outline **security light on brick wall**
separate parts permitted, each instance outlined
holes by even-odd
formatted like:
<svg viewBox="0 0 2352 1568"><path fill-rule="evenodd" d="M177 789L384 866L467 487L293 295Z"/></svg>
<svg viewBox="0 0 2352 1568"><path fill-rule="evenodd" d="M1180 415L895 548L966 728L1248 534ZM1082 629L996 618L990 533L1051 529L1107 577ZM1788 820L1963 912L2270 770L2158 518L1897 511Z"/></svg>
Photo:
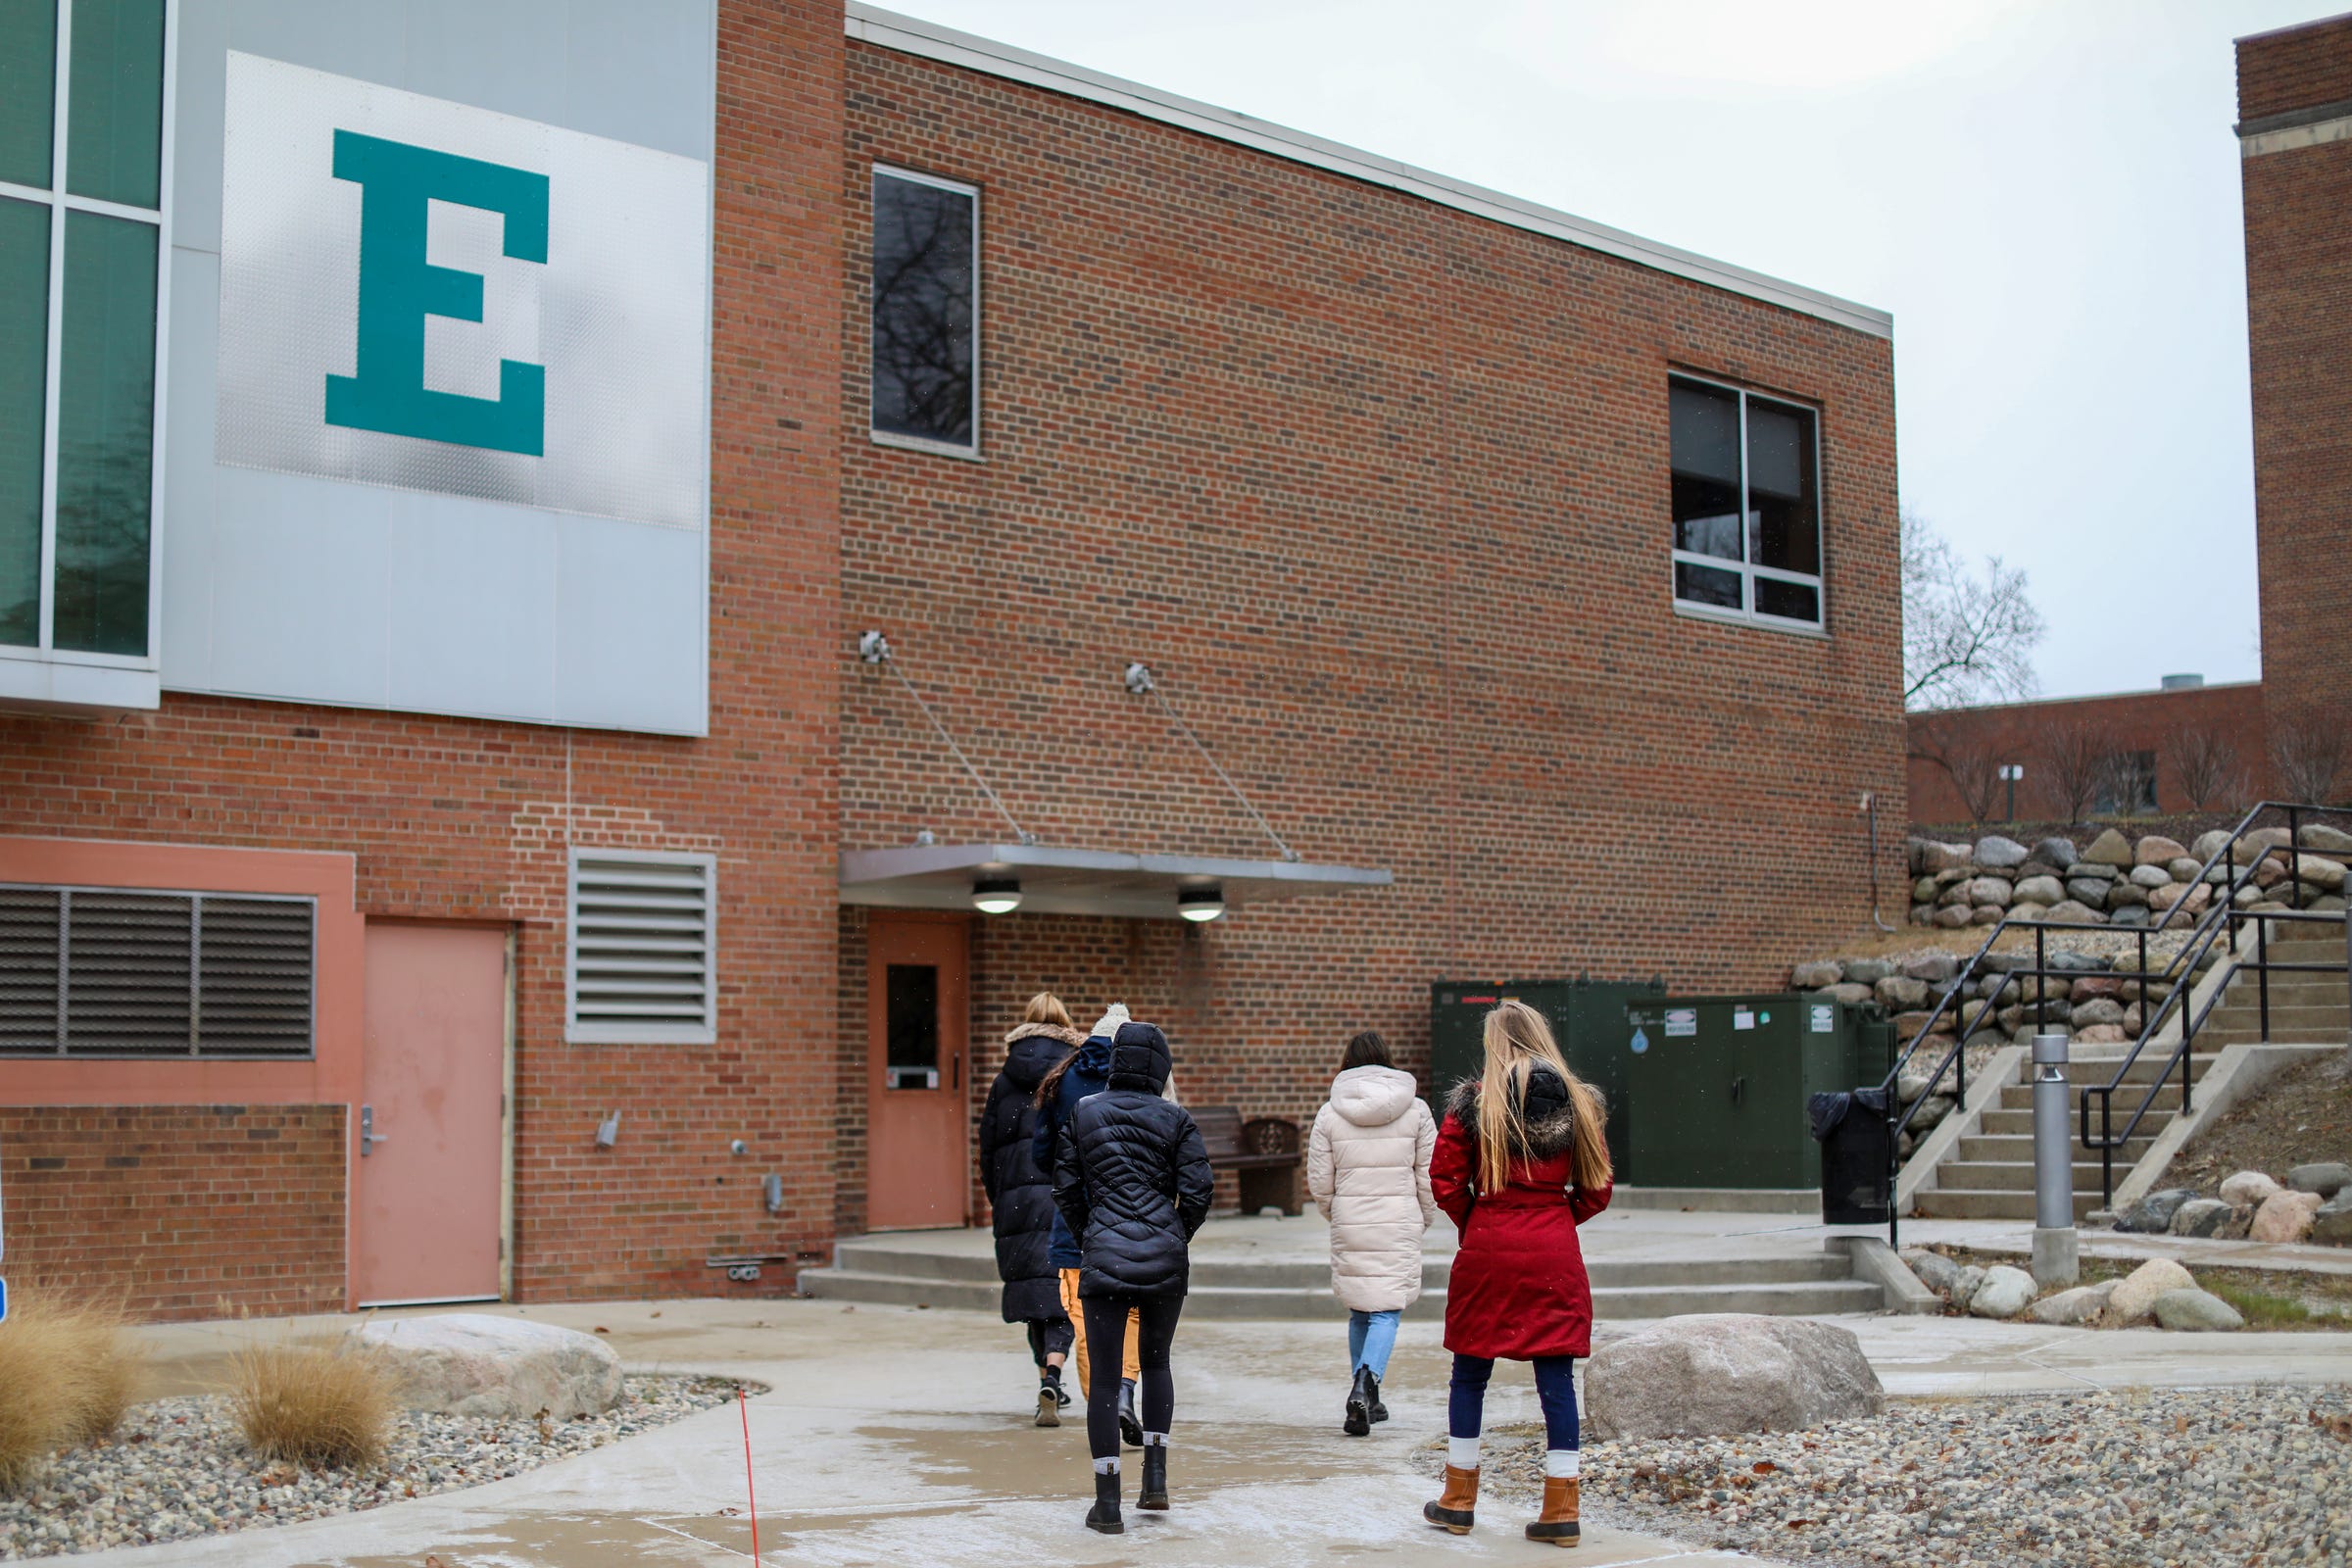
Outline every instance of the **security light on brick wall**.
<svg viewBox="0 0 2352 1568"><path fill-rule="evenodd" d="M1180 889L1177 894L1178 910L1181 916L1190 922L1204 923L1219 918L1225 910L1223 889L1218 886Z"/></svg>
<svg viewBox="0 0 2352 1568"><path fill-rule="evenodd" d="M1018 907L1022 900L1021 884L1017 879L998 877L976 879L972 885L971 900L973 907L983 914L993 915L1007 913Z"/></svg>

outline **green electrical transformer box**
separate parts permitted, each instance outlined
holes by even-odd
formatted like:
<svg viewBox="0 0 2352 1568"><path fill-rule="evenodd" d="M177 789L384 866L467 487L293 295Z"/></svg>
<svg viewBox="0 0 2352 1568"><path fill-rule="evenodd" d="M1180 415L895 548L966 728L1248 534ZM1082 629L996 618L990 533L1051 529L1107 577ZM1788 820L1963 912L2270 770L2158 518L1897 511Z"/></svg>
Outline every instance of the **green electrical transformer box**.
<svg viewBox="0 0 2352 1568"><path fill-rule="evenodd" d="M1598 982L1582 978L1509 981L1451 981L1433 984L1431 1002L1431 1101L1440 1114L1455 1085L1480 1073L1483 1062L1483 1030L1485 1015L1503 1000L1520 1000L1545 1016L1572 1070L1600 1092L1607 1107L1606 1136L1619 1183L1630 1182L1634 1154L1632 1107L1629 1091L1626 1016L1629 1004L1657 1003L1665 994L1663 982Z"/></svg>
<svg viewBox="0 0 2352 1568"><path fill-rule="evenodd" d="M1639 1001L1626 1006L1620 1039L1632 1110L1631 1163L1642 1186L1670 1188L1818 1190L1821 1178L1819 1147L1811 1136L1806 1102L1816 1092L1840 1092L1880 1084L1892 1064L1894 1027L1877 1004L1844 1004L1826 993L1790 993L1666 998Z"/></svg>

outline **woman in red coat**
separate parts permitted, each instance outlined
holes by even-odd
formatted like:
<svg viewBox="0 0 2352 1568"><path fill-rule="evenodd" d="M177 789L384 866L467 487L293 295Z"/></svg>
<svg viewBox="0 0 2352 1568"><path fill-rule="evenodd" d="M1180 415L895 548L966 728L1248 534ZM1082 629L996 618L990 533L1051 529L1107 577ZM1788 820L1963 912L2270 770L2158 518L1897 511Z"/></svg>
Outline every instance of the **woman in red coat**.
<svg viewBox="0 0 2352 1568"><path fill-rule="evenodd" d="M1445 1344L1454 1354L1449 1405L1449 1444L1444 1496L1424 1506L1425 1518L1458 1536L1473 1527L1485 1393L1495 1359L1531 1360L1548 1432L1543 1514L1526 1528L1528 1539L1567 1546L1578 1544L1579 1423L1572 1378L1574 1359L1589 1354L1593 1308L1576 1227L1607 1207L1613 1187L1600 1096L1569 1071L1544 1016L1524 1004L1507 1000L1485 1017L1483 1074L1455 1090L1438 1135L1431 1169L1433 1195L1460 1231L1447 1291Z"/></svg>

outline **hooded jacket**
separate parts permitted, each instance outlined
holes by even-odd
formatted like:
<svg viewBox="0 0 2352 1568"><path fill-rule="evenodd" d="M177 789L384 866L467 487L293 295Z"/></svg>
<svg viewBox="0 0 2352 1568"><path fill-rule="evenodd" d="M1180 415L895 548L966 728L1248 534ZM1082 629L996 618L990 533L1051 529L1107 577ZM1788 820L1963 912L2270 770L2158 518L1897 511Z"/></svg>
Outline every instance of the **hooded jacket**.
<svg viewBox="0 0 2352 1568"><path fill-rule="evenodd" d="M1063 1315L1050 1247L1055 1216L1049 1175L1034 1160L1035 1091L1049 1070L1082 1041L1075 1030L1043 1024L1023 1024L1006 1036L1006 1060L992 1086L980 1122L981 1176L992 1209L997 1266L1004 1285L1002 1308L1005 1322L1049 1322Z"/></svg>
<svg viewBox="0 0 2352 1568"><path fill-rule="evenodd" d="M1075 1057L1056 1085L1054 1095L1038 1110L1033 1135L1033 1160L1050 1184L1056 1165L1060 1134L1081 1101L1106 1089L1113 1043L1109 1038L1093 1035L1080 1044ZM1057 1210L1052 1215L1050 1261L1055 1270L1077 1269L1080 1265L1079 1244Z"/></svg>
<svg viewBox="0 0 2352 1568"><path fill-rule="evenodd" d="M1528 1074L1522 1093L1527 1136L1511 1152L1504 1188L1492 1194L1478 1191L1478 1079L1466 1081L1450 1097L1434 1152L1430 1182L1437 1201L1461 1232L1448 1282L1445 1344L1450 1351L1482 1357L1521 1359L1589 1355L1592 1314L1592 1294L1576 1227L1608 1207L1613 1186L1588 1191L1572 1187L1575 1113L1566 1083L1548 1064L1539 1062Z"/></svg>
<svg viewBox="0 0 2352 1568"><path fill-rule="evenodd" d="M1189 1112L1161 1097L1171 1060L1163 1035L1151 1024L1131 1022L1120 1026L1110 1058L1106 1089L1078 1102L1057 1145L1053 1197L1069 1231L1078 1240L1081 1298L1113 1295L1183 1296L1189 1285L1189 1243L1206 1217L1212 1196L1212 1176L1201 1137Z"/></svg>
<svg viewBox="0 0 2352 1568"><path fill-rule="evenodd" d="M1354 1311L1401 1310L1416 1301L1422 1290L1422 1235L1440 1213L1430 1186L1430 1166L1436 1139L1436 1121L1410 1074L1389 1067L1369 1065L1343 1071L1333 1081L1330 1101L1317 1113L1309 1138L1306 1179L1310 1195L1328 1222L1334 1293L1342 1304Z"/></svg>

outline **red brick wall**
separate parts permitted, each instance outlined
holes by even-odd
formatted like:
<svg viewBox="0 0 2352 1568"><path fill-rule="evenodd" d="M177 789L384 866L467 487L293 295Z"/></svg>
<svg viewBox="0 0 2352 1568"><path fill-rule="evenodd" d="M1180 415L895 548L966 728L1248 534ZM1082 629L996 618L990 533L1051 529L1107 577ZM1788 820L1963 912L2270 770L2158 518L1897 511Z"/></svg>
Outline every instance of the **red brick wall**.
<svg viewBox="0 0 2352 1568"><path fill-rule="evenodd" d="M2309 725L2352 729L2352 245L2343 217L2352 207L2352 141L2265 151L2242 161L2264 677L2273 729ZM2238 50L2241 114L2250 117L2352 99L2352 17L2241 41Z"/></svg>
<svg viewBox="0 0 2352 1568"><path fill-rule="evenodd" d="M1377 1024L1421 1059L1428 981L1454 972L1653 974L1690 986L1768 984L1778 956L1866 925L1862 792L1902 820L1891 362L1885 341L1127 114L863 45L852 45L845 201L842 843L854 847L991 838L1004 831L892 681L847 657L859 628L879 625L1024 826L1053 844L1269 857L1273 851L1193 753L1118 682L1124 662L1141 658L1255 801L1307 858L1392 867L1396 888L1237 910L1206 928L1011 915L984 923L976 950L974 1040L991 1052L1031 991L1057 985L1081 1013L1117 995L1170 1022L1186 1100L1298 1116L1314 1108L1348 1032ZM1831 636L1817 640L1676 617L1668 594L1667 374L1688 367L1818 402L1824 410ZM865 444L866 188L876 160L983 186L983 464Z"/></svg>
<svg viewBox="0 0 2352 1568"><path fill-rule="evenodd" d="M713 313L710 736L689 740L171 695L158 712L98 717L0 714L0 832L356 851L358 903L364 914L512 921L517 929L514 1283L521 1299L716 1289L710 1253L820 1251L834 1229L835 1007L821 977L833 974L839 385L840 166L843 40L840 4L721 0L718 47ZM720 1018L714 1047L564 1045L563 869L568 843L710 851L718 855ZM771 1169L786 1175L785 1213L764 1212L758 1178ZM611 1108L623 1112L617 1147L593 1149L595 1123ZM728 1153L733 1137L751 1141L750 1160ZM778 1289L790 1272L770 1267L761 1288Z"/></svg>
<svg viewBox="0 0 2352 1568"><path fill-rule="evenodd" d="M6 1274L20 1286L51 1283L109 1298L120 1292L129 1312L148 1320L340 1311L345 1304L344 1249L346 1219L345 1110L341 1105L0 1107L0 1187L6 1188Z"/></svg>
<svg viewBox="0 0 2352 1568"><path fill-rule="evenodd" d="M2238 112L2241 122L2253 121L2300 109L2352 100L2352 16L2340 16L2242 38L2236 44Z"/></svg>
<svg viewBox="0 0 2352 1568"><path fill-rule="evenodd" d="M2051 768L2042 758L2057 729L2077 724L2092 725L2115 751L2156 753L2158 810L2190 810L2171 751L2176 736L2192 730L2223 738L2236 754L2246 781L2241 798L2206 801L2205 809L2237 809L2274 793L2267 752L2262 683L2230 683L2186 690L2020 703L1908 715L1910 820L1946 826L1973 820L1962 792L1938 758L2023 763L2027 772L2016 788L2020 820L2050 820L2065 814L2050 793ZM1994 821L2008 808L2005 788L1995 808Z"/></svg>

